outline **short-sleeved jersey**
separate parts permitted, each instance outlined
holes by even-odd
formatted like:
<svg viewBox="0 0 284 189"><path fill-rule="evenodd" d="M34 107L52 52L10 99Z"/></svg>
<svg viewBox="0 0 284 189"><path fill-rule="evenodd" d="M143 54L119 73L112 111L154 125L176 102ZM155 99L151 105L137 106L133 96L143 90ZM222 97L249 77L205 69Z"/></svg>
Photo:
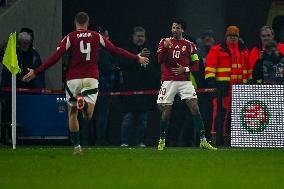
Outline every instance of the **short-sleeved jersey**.
<svg viewBox="0 0 284 189"><path fill-rule="evenodd" d="M180 75L176 75L172 72L172 68L177 67L178 67L178 64L184 67L189 67L189 64L199 64L199 60L197 54L197 49L195 45L195 44L188 40L184 39L184 38L179 40L174 38L170 38L172 45L169 49L164 47L164 43L166 39L165 38L160 41L157 53L158 57L158 61L161 65L161 69L162 73L161 80L164 81L168 81L172 80L177 81L184 81L189 80L189 73L185 73Z"/></svg>
<svg viewBox="0 0 284 189"><path fill-rule="evenodd" d="M131 53L123 49L117 47L112 44L109 40L105 39L98 33L94 31L88 30L79 30L72 32L65 36L58 46L56 52L44 62L44 64L35 70L35 74L36 74L46 69L56 63L65 52L70 52L70 61L68 65L68 70L66 74L66 80L88 78L94 78L98 79L99 75L98 64L97 65L98 57L98 50L100 46L104 47L109 51L128 58L137 60L138 56Z"/></svg>

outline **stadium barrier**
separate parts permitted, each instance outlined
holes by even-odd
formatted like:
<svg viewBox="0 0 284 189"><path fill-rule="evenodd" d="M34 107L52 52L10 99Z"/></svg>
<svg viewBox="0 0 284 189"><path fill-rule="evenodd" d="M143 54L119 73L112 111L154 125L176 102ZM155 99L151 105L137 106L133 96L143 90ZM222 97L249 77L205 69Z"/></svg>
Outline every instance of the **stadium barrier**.
<svg viewBox="0 0 284 189"><path fill-rule="evenodd" d="M69 136L68 127L68 119L66 99L64 90L35 89L17 88L17 123L20 123L22 127L21 131L18 135L18 139L42 139L40 140L49 139L65 139ZM99 93L100 96L118 96L141 95L156 95L160 92L157 90L147 90L143 91L125 91L105 93ZM209 88L200 88L196 90L199 93L211 93L215 92L215 89ZM0 89L2 93L10 93L12 89L8 87L4 87Z"/></svg>
<svg viewBox="0 0 284 189"><path fill-rule="evenodd" d="M149 95L158 94L159 92L159 90L144 90L142 91L128 91L110 92L99 92L99 96L122 96L139 95ZM41 94L65 94L65 91L63 90L58 90L40 89L36 89L22 88L18 88L15 90L19 93ZM217 90L214 88L198 88L197 87L196 92L201 93L213 93ZM2 87L1 90L3 92L11 92L11 88L9 87Z"/></svg>

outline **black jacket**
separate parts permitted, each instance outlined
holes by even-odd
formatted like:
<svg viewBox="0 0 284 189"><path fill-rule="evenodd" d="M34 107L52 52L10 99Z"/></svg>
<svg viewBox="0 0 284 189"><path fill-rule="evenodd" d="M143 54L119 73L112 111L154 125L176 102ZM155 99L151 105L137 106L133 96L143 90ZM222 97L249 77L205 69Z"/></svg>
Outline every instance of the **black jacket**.
<svg viewBox="0 0 284 189"><path fill-rule="evenodd" d="M27 67L28 68L34 69L38 67L42 64L42 62L40 56L38 52L32 48L31 48L26 52L22 52L17 49L17 56L18 62L20 69L19 73L16 75L17 87L18 88L45 88L45 84L44 73L42 73L38 75L31 81L27 83L22 81L23 76L28 73ZM10 87L11 85L11 74L9 70L4 66L3 65L2 75L2 79L1 86L4 87ZM4 53L4 51L2 51L0 56L1 58Z"/></svg>
<svg viewBox="0 0 284 189"><path fill-rule="evenodd" d="M252 81L253 83L257 83L257 80L262 80L261 84L262 83L279 84L284 84L284 77L283 73L284 69L284 56L280 55L276 57L274 57L264 53L262 58L257 61L254 67L252 75Z"/></svg>
<svg viewBox="0 0 284 189"><path fill-rule="evenodd" d="M131 60L124 58L121 59L119 64L122 71L122 79L123 77L122 87L121 87L123 91L130 91L153 90L155 87L155 80L153 66L154 58L150 57L150 63L146 66L141 65L136 61ZM124 112L142 112L150 110L154 108L156 103L155 104L156 95L134 95L122 97L123 108ZM131 44L126 49L131 52L135 54L139 54L145 46L138 46ZM151 56L155 54L151 49ZM149 47L146 48L150 49Z"/></svg>

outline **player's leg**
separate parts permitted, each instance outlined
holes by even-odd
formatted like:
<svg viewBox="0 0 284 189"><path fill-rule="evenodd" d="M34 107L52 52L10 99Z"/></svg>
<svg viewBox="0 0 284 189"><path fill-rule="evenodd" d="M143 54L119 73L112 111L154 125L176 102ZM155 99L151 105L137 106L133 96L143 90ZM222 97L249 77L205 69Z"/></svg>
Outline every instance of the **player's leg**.
<svg viewBox="0 0 284 189"><path fill-rule="evenodd" d="M66 82L66 87L65 85L66 93L66 98L68 105L68 111L69 123L70 139L74 146L74 154L80 154L81 152L80 140L80 136L79 125L77 117L78 115L78 111L76 105L76 98L73 96L76 96L80 90L80 85L81 87L80 80L76 79L73 80L70 80Z"/></svg>
<svg viewBox="0 0 284 189"><path fill-rule="evenodd" d="M87 100L85 100L86 99L89 97L85 97L84 96L85 104L85 105L82 112L83 114L83 118L87 120L91 120L91 118L92 118L95 107L95 104L94 103Z"/></svg>
<svg viewBox="0 0 284 189"><path fill-rule="evenodd" d="M78 95L77 100L77 106L78 108L83 110L83 117L88 120L89 120L92 118L98 94L98 83L97 79L91 78L86 78L82 80L83 84L83 89L82 87L80 95Z"/></svg>
<svg viewBox="0 0 284 189"><path fill-rule="evenodd" d="M194 126L199 130L200 136L200 147L203 148L215 150L217 148L212 147L206 140L205 133L205 129L202 117L200 113L197 96L194 88L191 82L189 81L184 81L186 82L181 82L179 88L179 94L182 96L180 97L186 101L187 108L188 107L192 114L193 122Z"/></svg>
<svg viewBox="0 0 284 189"><path fill-rule="evenodd" d="M158 150L163 150L165 146L165 141L167 129L169 125L169 122L171 114L172 105L174 100L174 96L176 95L176 86L174 81L164 81L162 84L158 97L157 102L159 108L161 112L160 125L160 137L158 146Z"/></svg>
<svg viewBox="0 0 284 189"><path fill-rule="evenodd" d="M160 127L160 135L158 147L158 150L163 150L165 146L165 140L167 131L169 124L171 113L172 106L170 105L161 105L160 103L159 108L161 112Z"/></svg>
<svg viewBox="0 0 284 189"><path fill-rule="evenodd" d="M205 149L213 150L217 150L218 149L214 147L209 143L207 141L205 135L205 130L203 120L201 116L198 104L198 102L197 98L192 98L194 99L188 99L187 98L186 103L192 114L193 118L193 122L195 127L198 128L200 135L200 148Z"/></svg>
<svg viewBox="0 0 284 189"><path fill-rule="evenodd" d="M78 115L78 111L76 106L72 106L68 105L68 109L69 125L70 137L72 144L73 142L74 148L74 154L80 154L82 150L81 151L80 140L80 136L79 125L77 117Z"/></svg>
<svg viewBox="0 0 284 189"><path fill-rule="evenodd" d="M194 125L197 126L200 133L200 139L202 140L206 140L205 134L205 130L202 117L201 116L198 104L198 102L197 98L192 98L190 99L186 99L186 102L187 106L192 114L193 120Z"/></svg>

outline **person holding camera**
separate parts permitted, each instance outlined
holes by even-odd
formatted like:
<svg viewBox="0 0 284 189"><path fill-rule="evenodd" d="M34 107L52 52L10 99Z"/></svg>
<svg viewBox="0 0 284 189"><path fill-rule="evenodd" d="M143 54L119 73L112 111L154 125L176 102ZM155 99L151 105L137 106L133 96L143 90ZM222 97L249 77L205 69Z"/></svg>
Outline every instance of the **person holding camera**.
<svg viewBox="0 0 284 189"><path fill-rule="evenodd" d="M277 47L277 42L274 40L268 40L266 43L265 49L262 55L257 61L254 67L252 75L252 82L254 83L269 84L284 84L284 56L279 53L279 51Z"/></svg>

